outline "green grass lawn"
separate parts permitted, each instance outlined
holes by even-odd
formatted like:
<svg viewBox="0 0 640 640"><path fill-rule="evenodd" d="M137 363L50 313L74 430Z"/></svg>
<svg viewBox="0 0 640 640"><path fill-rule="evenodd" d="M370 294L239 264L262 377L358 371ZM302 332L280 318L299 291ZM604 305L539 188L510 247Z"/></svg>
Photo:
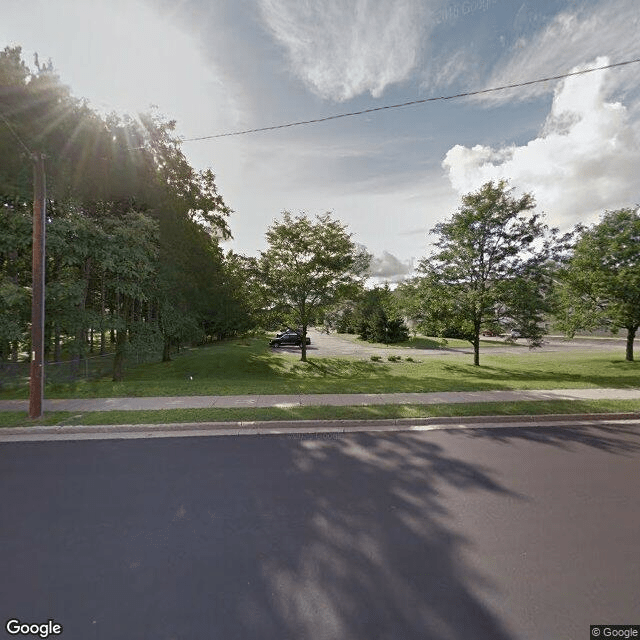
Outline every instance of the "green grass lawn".
<svg viewBox="0 0 640 640"><path fill-rule="evenodd" d="M599 400L577 401L556 400L552 401L525 401L502 403L469 403L463 404L344 406L340 407L310 406L255 408L177 409L149 411L49 412L35 422L26 417L24 412L0 412L0 428L42 425L168 424L175 423L228 421L233 422L292 420L356 419L369 420L389 418L412 418L454 416L527 416L551 414L627 413L640 415L640 400Z"/></svg>
<svg viewBox="0 0 640 640"><path fill-rule="evenodd" d="M341 393L368 393L458 391L501 389L542 389L611 387L620 388L640 386L640 362L625 362L622 348L613 345L610 352L581 352L541 353L524 349L516 355L481 353L481 367L473 367L471 355L446 352L418 357L416 362L390 362L385 359L379 362L353 358L310 358L307 364L300 362L298 353L273 352L267 345L266 339L253 338L229 341L190 350L175 358L172 362L144 364L129 367L124 382L114 384L109 378L64 385L48 385L45 391L46 398L142 396ZM0 399L28 398L28 389L25 383L22 388L1 390Z"/></svg>

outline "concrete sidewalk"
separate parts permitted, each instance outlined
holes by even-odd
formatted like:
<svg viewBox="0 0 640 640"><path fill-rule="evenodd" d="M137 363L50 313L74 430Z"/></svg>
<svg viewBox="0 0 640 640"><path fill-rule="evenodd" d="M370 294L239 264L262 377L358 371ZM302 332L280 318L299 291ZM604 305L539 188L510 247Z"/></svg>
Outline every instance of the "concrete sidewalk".
<svg viewBox="0 0 640 640"><path fill-rule="evenodd" d="M505 390L461 392L405 393L377 394L316 394L292 395L199 396L74 399L44 399L44 411L77 411L148 410L194 408L275 407L283 408L297 406L358 406L392 404L446 404L484 402L504 402L546 400L640 400L640 388L622 389L593 388L589 389L522 390ZM28 400L0 400L0 411L28 411Z"/></svg>

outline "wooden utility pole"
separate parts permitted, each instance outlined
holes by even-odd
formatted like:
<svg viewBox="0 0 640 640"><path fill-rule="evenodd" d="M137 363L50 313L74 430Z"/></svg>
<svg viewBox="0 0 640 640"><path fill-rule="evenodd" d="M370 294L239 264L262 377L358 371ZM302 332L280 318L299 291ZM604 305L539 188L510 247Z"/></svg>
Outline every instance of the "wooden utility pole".
<svg viewBox="0 0 640 640"><path fill-rule="evenodd" d="M32 304L31 335L32 345L30 375L30 394L29 417L33 419L42 417L42 413L44 382L44 338L45 294L45 238L46 216L46 191L44 161L44 154L35 152L32 156L34 163L33 237L32 266Z"/></svg>

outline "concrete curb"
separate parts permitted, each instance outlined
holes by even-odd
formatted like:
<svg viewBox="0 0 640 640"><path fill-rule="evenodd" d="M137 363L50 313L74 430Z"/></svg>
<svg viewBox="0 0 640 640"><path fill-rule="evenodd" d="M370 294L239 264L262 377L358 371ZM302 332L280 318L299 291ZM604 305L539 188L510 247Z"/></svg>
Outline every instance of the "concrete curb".
<svg viewBox="0 0 640 640"><path fill-rule="evenodd" d="M409 418L369 420L317 420L183 423L164 424L47 426L17 427L0 429L0 442L76 440L93 439L135 439L140 438L238 435L315 434L331 434L365 432L391 432L481 428L488 425L493 428L553 427L607 425L625 425L640 424L640 413L632 413L528 415Z"/></svg>

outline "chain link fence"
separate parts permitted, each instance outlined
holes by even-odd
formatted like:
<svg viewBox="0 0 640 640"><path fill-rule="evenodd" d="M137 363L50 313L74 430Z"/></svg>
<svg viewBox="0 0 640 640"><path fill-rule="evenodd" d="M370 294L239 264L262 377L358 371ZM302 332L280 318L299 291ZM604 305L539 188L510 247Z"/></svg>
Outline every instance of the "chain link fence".
<svg viewBox="0 0 640 640"><path fill-rule="evenodd" d="M95 380L112 375L114 352L102 355L90 356L56 362L45 362L44 367L45 384L62 384L71 383L82 380ZM26 361L18 362L0 361L0 389L13 389L28 385L30 373L30 363ZM126 354L125 367L150 362L157 362L162 355L157 351L148 351L132 350Z"/></svg>

